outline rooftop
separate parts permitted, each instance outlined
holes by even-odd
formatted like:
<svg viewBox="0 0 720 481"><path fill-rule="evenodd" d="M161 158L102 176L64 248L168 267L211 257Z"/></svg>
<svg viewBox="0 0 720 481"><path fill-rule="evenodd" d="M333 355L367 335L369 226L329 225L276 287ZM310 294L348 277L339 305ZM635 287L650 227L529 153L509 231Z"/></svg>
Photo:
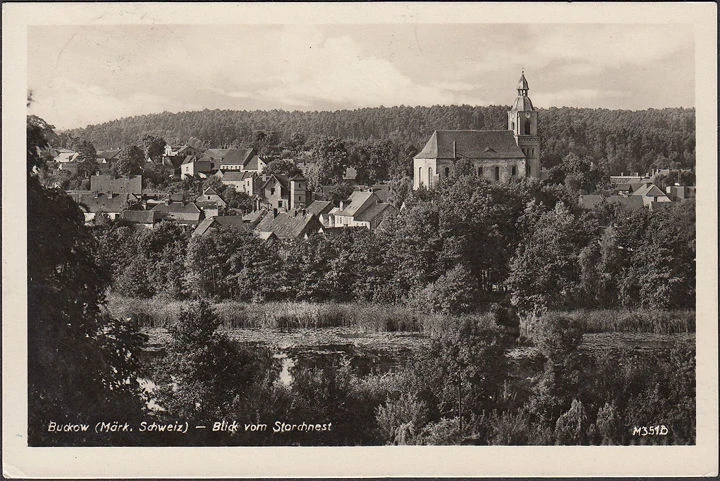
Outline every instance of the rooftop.
<svg viewBox="0 0 720 481"><path fill-rule="evenodd" d="M516 144L513 132L509 130L441 130L433 133L421 152L416 155L414 159L434 159L438 158L447 159L463 158L474 159L511 159L515 158L524 159L524 154Z"/></svg>

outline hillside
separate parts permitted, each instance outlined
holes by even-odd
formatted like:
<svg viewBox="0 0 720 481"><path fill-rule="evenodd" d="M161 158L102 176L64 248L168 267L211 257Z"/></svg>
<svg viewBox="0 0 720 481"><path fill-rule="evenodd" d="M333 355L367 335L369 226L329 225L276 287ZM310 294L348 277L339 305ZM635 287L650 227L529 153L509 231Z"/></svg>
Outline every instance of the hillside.
<svg viewBox="0 0 720 481"><path fill-rule="evenodd" d="M425 107L385 107L316 112L207 110L175 113L162 113L130 117L64 132L72 136L90 140L99 150L133 144L145 134L157 135L170 143L181 143L194 136L211 147L252 142L254 130L276 131L281 141L290 139L293 133L298 132L309 138L325 135L351 140L376 139L391 139L400 144L410 143L420 149L434 129L506 129L506 106L452 106ZM552 166L569 152L588 156L607 165L611 171L643 171L655 166L693 167L695 162L695 109L675 108L634 111L563 107L539 110L539 130L542 137L542 159L545 165Z"/></svg>

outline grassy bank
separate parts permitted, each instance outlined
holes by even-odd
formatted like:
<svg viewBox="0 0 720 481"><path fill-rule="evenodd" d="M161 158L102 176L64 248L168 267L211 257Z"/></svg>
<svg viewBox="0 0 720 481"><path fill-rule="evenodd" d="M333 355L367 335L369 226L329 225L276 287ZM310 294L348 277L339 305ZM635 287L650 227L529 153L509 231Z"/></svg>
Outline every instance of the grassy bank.
<svg viewBox="0 0 720 481"><path fill-rule="evenodd" d="M288 302L270 302L258 304L224 301L213 306L225 329L249 329L258 328L288 330L299 328L351 327L363 332L418 332L432 337L459 324L463 317L473 317L489 327L496 326L490 313L467 315L462 317L416 312L406 307L371 304L355 304ZM623 310L576 310L564 314L578 321L586 333L621 332L630 332L662 334L695 333L695 311ZM180 312L189 302L158 298L152 299L137 299L110 295L109 307L114 317L131 317L138 320L143 327L150 328L167 327L178 318Z"/></svg>
<svg viewBox="0 0 720 481"><path fill-rule="evenodd" d="M418 332L432 336L447 329L461 319L429 313L418 313L404 307L369 304L310 303L306 302L270 302L258 304L229 301L214 304L215 312L222 322L222 326L227 329L239 329L258 328L288 330L299 328L351 327L366 332ZM138 320L143 327L152 328L167 327L179 316L180 312L190 302L164 299L137 299L110 295L109 300L109 308L114 316L124 318L131 317ZM487 323L489 327L494 325L490 314L482 314L482 322Z"/></svg>

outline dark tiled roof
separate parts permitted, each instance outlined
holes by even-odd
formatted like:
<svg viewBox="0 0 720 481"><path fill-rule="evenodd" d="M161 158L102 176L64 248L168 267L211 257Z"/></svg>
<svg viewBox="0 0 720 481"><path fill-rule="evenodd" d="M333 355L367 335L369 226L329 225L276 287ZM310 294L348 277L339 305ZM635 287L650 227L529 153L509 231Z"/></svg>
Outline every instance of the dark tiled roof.
<svg viewBox="0 0 720 481"><path fill-rule="evenodd" d="M283 188L288 189L289 189L289 180L287 176L282 174L272 174L263 185L263 188L274 178L280 183Z"/></svg>
<svg viewBox="0 0 720 481"><path fill-rule="evenodd" d="M101 212L110 213L121 213L128 205L127 200L128 194L112 194L109 196L104 193L75 193L70 195L86 212L95 213Z"/></svg>
<svg viewBox="0 0 720 481"><path fill-rule="evenodd" d="M310 214L318 216L328 213L333 207L332 201L326 201L314 200L305 210Z"/></svg>
<svg viewBox="0 0 720 481"><path fill-rule="evenodd" d="M445 159L461 158L476 159L525 159L524 154L516 144L513 132L508 130L448 130L446 131L435 131L421 152L416 155L415 159L434 159L438 158Z"/></svg>
<svg viewBox="0 0 720 481"><path fill-rule="evenodd" d="M244 170L256 171L260 170L260 163L262 160L256 155L255 155L247 161L244 165Z"/></svg>
<svg viewBox="0 0 720 481"><path fill-rule="evenodd" d="M193 233L193 235L202 235L212 228L227 227L240 232L249 232L252 230L249 224L243 221L242 217L238 216L215 216L210 218L205 219L201 222Z"/></svg>
<svg viewBox="0 0 720 481"><path fill-rule="evenodd" d="M265 216L260 222L254 230L259 233L266 232L272 232L280 239L296 239L308 235L314 234L322 229L322 225L316 216L310 214L302 215L300 212L295 215L284 213L279 213L275 216L269 212Z"/></svg>
<svg viewBox="0 0 720 481"><path fill-rule="evenodd" d="M221 180L230 182L231 181L240 181L244 180L253 176L253 172L241 171L227 171L222 173Z"/></svg>
<svg viewBox="0 0 720 481"><path fill-rule="evenodd" d="M90 177L90 190L94 192L107 192L128 194L132 193L137 194L141 194L142 190L142 176L139 175L130 177L124 177L114 178L110 175L95 175Z"/></svg>
<svg viewBox="0 0 720 481"><path fill-rule="evenodd" d="M254 154L254 150L251 147L246 149L210 149L204 152L201 160L214 161L220 161L220 164L225 165L243 165L249 161Z"/></svg>
<svg viewBox="0 0 720 481"><path fill-rule="evenodd" d="M195 204L191 202L187 203L176 202L172 202L168 204L162 202L151 209L163 213L195 213L199 214L200 210Z"/></svg>
<svg viewBox="0 0 720 481"><path fill-rule="evenodd" d="M130 223L151 224L155 223L159 219L158 215L159 213L153 210L126 210L121 212L121 220Z"/></svg>
<svg viewBox="0 0 720 481"><path fill-rule="evenodd" d="M243 220L252 224L256 224L261 221L267 212L267 209L260 209L255 211L254 211L244 215Z"/></svg>
<svg viewBox="0 0 720 481"><path fill-rule="evenodd" d="M371 222L377 217L390 208L391 211L398 211L395 207L390 204L386 203L376 203L363 210L362 212L354 217L354 221L366 221Z"/></svg>

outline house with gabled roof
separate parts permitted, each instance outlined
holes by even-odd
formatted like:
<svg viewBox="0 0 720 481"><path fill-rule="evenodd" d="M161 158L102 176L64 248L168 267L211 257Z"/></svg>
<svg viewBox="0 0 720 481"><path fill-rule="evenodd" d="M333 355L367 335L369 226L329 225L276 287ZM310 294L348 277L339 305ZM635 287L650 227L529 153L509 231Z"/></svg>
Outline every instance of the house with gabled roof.
<svg viewBox="0 0 720 481"><path fill-rule="evenodd" d="M204 190L202 194L195 198L195 203L201 203L208 204L212 203L216 204L218 208L224 209L228 204L224 201L213 187L209 187Z"/></svg>
<svg viewBox="0 0 720 481"><path fill-rule="evenodd" d="M332 218L330 213L334 207L332 201L316 200L306 207L306 212L310 214L317 216L321 223L325 227L333 227L331 220Z"/></svg>
<svg viewBox="0 0 720 481"><path fill-rule="evenodd" d="M374 231L386 215L396 215L398 211L392 204L381 202L377 195L371 191L355 191L347 201L343 201L337 211L329 211L335 220L332 223L334 227L364 227Z"/></svg>
<svg viewBox="0 0 720 481"><path fill-rule="evenodd" d="M646 207L652 208L653 203L664 203L671 202L671 199L660 189L652 183L647 183L634 190L631 195L640 197Z"/></svg>
<svg viewBox="0 0 720 481"><path fill-rule="evenodd" d="M215 216L203 219L193 232L192 236L199 236L204 235L210 231L225 227L233 230L239 233L250 233L254 230L251 225L243 221L242 216Z"/></svg>
<svg viewBox="0 0 720 481"><path fill-rule="evenodd" d="M119 221L123 224L152 229L156 223L160 220L160 212L153 210L132 210L126 209L120 213Z"/></svg>
<svg viewBox="0 0 720 481"><path fill-rule="evenodd" d="M121 212L129 207L132 195L124 193L76 191L69 191L68 194L80 207L83 212L86 223L92 223L95 219L97 215L102 214L106 215L113 220L120 216Z"/></svg>
<svg viewBox="0 0 720 481"><path fill-rule="evenodd" d="M261 186L262 180L256 173L248 171L224 171L220 170L214 175L225 185L234 187L237 192L241 192L251 196L259 194Z"/></svg>
<svg viewBox="0 0 720 481"><path fill-rule="evenodd" d="M317 233L324 233L324 228L316 216L301 211L297 211L293 213L277 212L268 212L255 228L255 232L260 236L267 236L271 233L281 240L298 239L306 239L310 236Z"/></svg>
<svg viewBox="0 0 720 481"><path fill-rule="evenodd" d="M152 208L152 210L158 212L159 219L171 219L181 224L188 225L197 226L200 222L203 216L202 210L197 207L193 202L169 202L159 204Z"/></svg>

